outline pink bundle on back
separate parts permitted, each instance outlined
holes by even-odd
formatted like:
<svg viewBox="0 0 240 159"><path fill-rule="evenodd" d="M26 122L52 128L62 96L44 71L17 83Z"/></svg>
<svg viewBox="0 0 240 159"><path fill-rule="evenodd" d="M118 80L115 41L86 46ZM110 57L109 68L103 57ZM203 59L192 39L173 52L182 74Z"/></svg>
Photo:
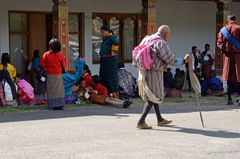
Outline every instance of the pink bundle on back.
<svg viewBox="0 0 240 159"><path fill-rule="evenodd" d="M146 36L138 46L134 48L134 50L132 52L132 60L133 66L134 66L140 69L145 70L149 69L151 68L154 61L155 60L151 58L150 47L151 46L156 43L160 41L162 39L158 38L151 41L147 38L149 38L149 36Z"/></svg>

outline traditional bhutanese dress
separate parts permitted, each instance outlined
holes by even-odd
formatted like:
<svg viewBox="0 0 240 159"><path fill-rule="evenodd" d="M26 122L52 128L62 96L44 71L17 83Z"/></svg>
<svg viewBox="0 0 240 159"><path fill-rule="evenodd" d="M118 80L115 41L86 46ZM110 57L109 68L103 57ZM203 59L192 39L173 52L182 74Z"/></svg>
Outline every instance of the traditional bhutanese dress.
<svg viewBox="0 0 240 159"><path fill-rule="evenodd" d="M137 85L136 79L132 76L130 72L129 72L124 68L120 68L118 72L119 82L120 93L128 96L135 97L136 93Z"/></svg>
<svg viewBox="0 0 240 159"><path fill-rule="evenodd" d="M164 88L164 84L163 73L166 69L168 64L169 65L175 65L176 63L176 58L175 56L170 49L170 48L167 42L158 34L154 34L143 40L147 40L152 41L156 39L163 39L158 42L154 44L150 47L151 55L152 59L156 58L150 70L139 70L138 84L139 88L139 94L145 102L146 101L150 101L154 103L160 104L163 100L165 96Z"/></svg>
<svg viewBox="0 0 240 159"><path fill-rule="evenodd" d="M65 103L64 82L63 84L62 69L66 66L66 62L64 57L62 53L54 53L50 51L44 53L43 57L41 60L41 66L45 68L47 71L47 90L48 104L49 108L59 107L63 107Z"/></svg>
<svg viewBox="0 0 240 159"><path fill-rule="evenodd" d="M86 63L82 60L78 58L76 61L76 65L75 70L76 70L75 74L65 73L63 75L64 85L65 89L66 103L67 104L75 104L76 99L76 95L72 92L72 88L79 80L82 75L83 71L84 63Z"/></svg>
<svg viewBox="0 0 240 159"><path fill-rule="evenodd" d="M117 51L119 46L119 42L117 38L115 36L111 35L109 36L104 38L101 46L100 53L100 75L102 83L108 89L109 93L118 92L119 90L118 85L119 87L118 70L118 56L114 55L112 55L112 51Z"/></svg>

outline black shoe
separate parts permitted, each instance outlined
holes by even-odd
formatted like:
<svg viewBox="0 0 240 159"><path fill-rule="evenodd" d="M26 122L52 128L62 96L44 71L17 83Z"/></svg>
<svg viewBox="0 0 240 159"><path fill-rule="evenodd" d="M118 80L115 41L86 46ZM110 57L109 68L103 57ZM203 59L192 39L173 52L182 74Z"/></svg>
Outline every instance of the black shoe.
<svg viewBox="0 0 240 159"><path fill-rule="evenodd" d="M236 101L238 104L239 107L240 105L240 100L236 100Z"/></svg>
<svg viewBox="0 0 240 159"><path fill-rule="evenodd" d="M232 100L228 100L228 105L233 105L234 104Z"/></svg>
<svg viewBox="0 0 240 159"><path fill-rule="evenodd" d="M52 110L64 110L64 107L53 107Z"/></svg>
<svg viewBox="0 0 240 159"><path fill-rule="evenodd" d="M127 108L130 107L131 103L132 105L132 101L126 100L125 102L124 100L123 107L123 108Z"/></svg>

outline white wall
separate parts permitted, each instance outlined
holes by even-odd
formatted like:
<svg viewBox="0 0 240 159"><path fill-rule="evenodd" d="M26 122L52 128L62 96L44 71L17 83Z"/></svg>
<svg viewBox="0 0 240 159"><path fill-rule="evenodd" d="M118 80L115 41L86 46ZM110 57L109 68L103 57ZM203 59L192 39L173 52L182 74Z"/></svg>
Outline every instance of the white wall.
<svg viewBox="0 0 240 159"><path fill-rule="evenodd" d="M157 21L158 25L167 24L172 28L172 35L169 41L171 47L174 53L181 57L190 51L192 46L195 45L199 47L202 51L205 43L210 43L212 47L212 50L215 50L214 45L215 47L216 9L216 4L213 2L193 2L189 1L167 0L157 0L156 9L157 7ZM92 12L105 12L134 13L141 12L141 0L69 0L69 10L72 12L85 12L85 44L84 44L87 61L91 68L93 73L98 73L99 67L98 65L91 65L92 61L92 51L91 42L92 26L91 21ZM8 0L0 5L0 48L1 52L9 52L8 10L35 11L51 11L53 5L52 0L20 0ZM233 3L232 7L236 15L240 15L239 6L240 4ZM136 70L128 63L127 67L136 77L137 73Z"/></svg>
<svg viewBox="0 0 240 159"><path fill-rule="evenodd" d="M185 54L190 52L193 45L196 45L199 49L203 51L205 43L209 43L211 46L211 50L215 51L216 22L216 4L213 2L195 2L171 0L172 1L162 0L157 0L157 16L158 14L157 21L158 25L166 24L170 26L172 32L171 36L169 40L170 48L171 46L173 52L179 57L183 57Z"/></svg>
<svg viewBox="0 0 240 159"><path fill-rule="evenodd" d="M238 2L234 2L232 3L230 9L231 7L231 14L235 14L237 18L238 23L240 23L240 3Z"/></svg>
<svg viewBox="0 0 240 159"><path fill-rule="evenodd" d="M116 0L69 0L69 10L75 12L85 12L85 45L84 43L85 49L85 53L87 60L87 64L89 64L91 68L93 74L98 74L99 72L99 65L97 64L92 64L92 45L91 41L92 31L92 12L119 13L140 13L141 11L141 0L120 0L122 1ZM131 64L126 64L126 68L132 72L135 76L137 76L137 72L135 68L133 68Z"/></svg>
<svg viewBox="0 0 240 159"><path fill-rule="evenodd" d="M52 1L50 0L40 0L42 1L36 0L21 0L21 2L16 0L6 0L8 1L4 1L4 3L1 3L0 8L0 22L1 20L0 27L0 44L1 48L0 49L1 53L4 52L9 52L9 34L8 17L8 13L9 9L11 11L51 11L52 5Z"/></svg>

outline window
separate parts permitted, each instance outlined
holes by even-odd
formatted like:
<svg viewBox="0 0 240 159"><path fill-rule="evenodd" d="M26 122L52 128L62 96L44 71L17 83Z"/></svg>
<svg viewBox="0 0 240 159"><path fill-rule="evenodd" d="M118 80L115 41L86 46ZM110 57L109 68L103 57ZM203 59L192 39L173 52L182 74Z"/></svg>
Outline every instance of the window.
<svg viewBox="0 0 240 159"><path fill-rule="evenodd" d="M75 65L77 64L71 62L71 60L75 53L78 53L80 58L84 56L83 49L83 18L83 14L79 13L70 13L69 16L69 48L70 52L69 53L70 65L70 69L75 69Z"/></svg>
<svg viewBox="0 0 240 159"><path fill-rule="evenodd" d="M36 12L14 11L9 11L9 37L11 62L17 69L17 73L23 73L26 71L26 67L32 56L31 54L33 48L36 48L43 51L40 52L42 53L49 49L48 47L49 40L53 37L52 32L52 14L44 12ZM83 51L83 13L69 13L69 45L70 49L69 56L71 60L71 56L74 52L78 52L80 56L84 56ZM36 18L30 18L34 15L38 15L40 14L45 18L44 23L40 24L40 28L47 28L39 30L39 28L34 27L35 22ZM34 36L36 32L41 34L46 34L46 36L43 36L41 40L39 40L39 36ZM75 65L70 62L70 68L73 67L75 68ZM46 24L45 22L46 19Z"/></svg>
<svg viewBox="0 0 240 159"><path fill-rule="evenodd" d="M92 51L93 63L99 63L99 54L100 48L102 41L102 36L100 31L100 27L104 24L108 24L112 30L119 40L120 41L119 54L119 60L122 62L131 62L131 52L139 41L140 29L140 14L129 14L121 13L123 14L107 13L93 13L92 26Z"/></svg>
<svg viewBox="0 0 240 159"><path fill-rule="evenodd" d="M28 57L28 17L26 13L16 12L14 12L9 14L9 25L10 37L9 35L10 41L10 52L11 62L17 69L17 73L21 73L25 72L26 66L26 61Z"/></svg>

